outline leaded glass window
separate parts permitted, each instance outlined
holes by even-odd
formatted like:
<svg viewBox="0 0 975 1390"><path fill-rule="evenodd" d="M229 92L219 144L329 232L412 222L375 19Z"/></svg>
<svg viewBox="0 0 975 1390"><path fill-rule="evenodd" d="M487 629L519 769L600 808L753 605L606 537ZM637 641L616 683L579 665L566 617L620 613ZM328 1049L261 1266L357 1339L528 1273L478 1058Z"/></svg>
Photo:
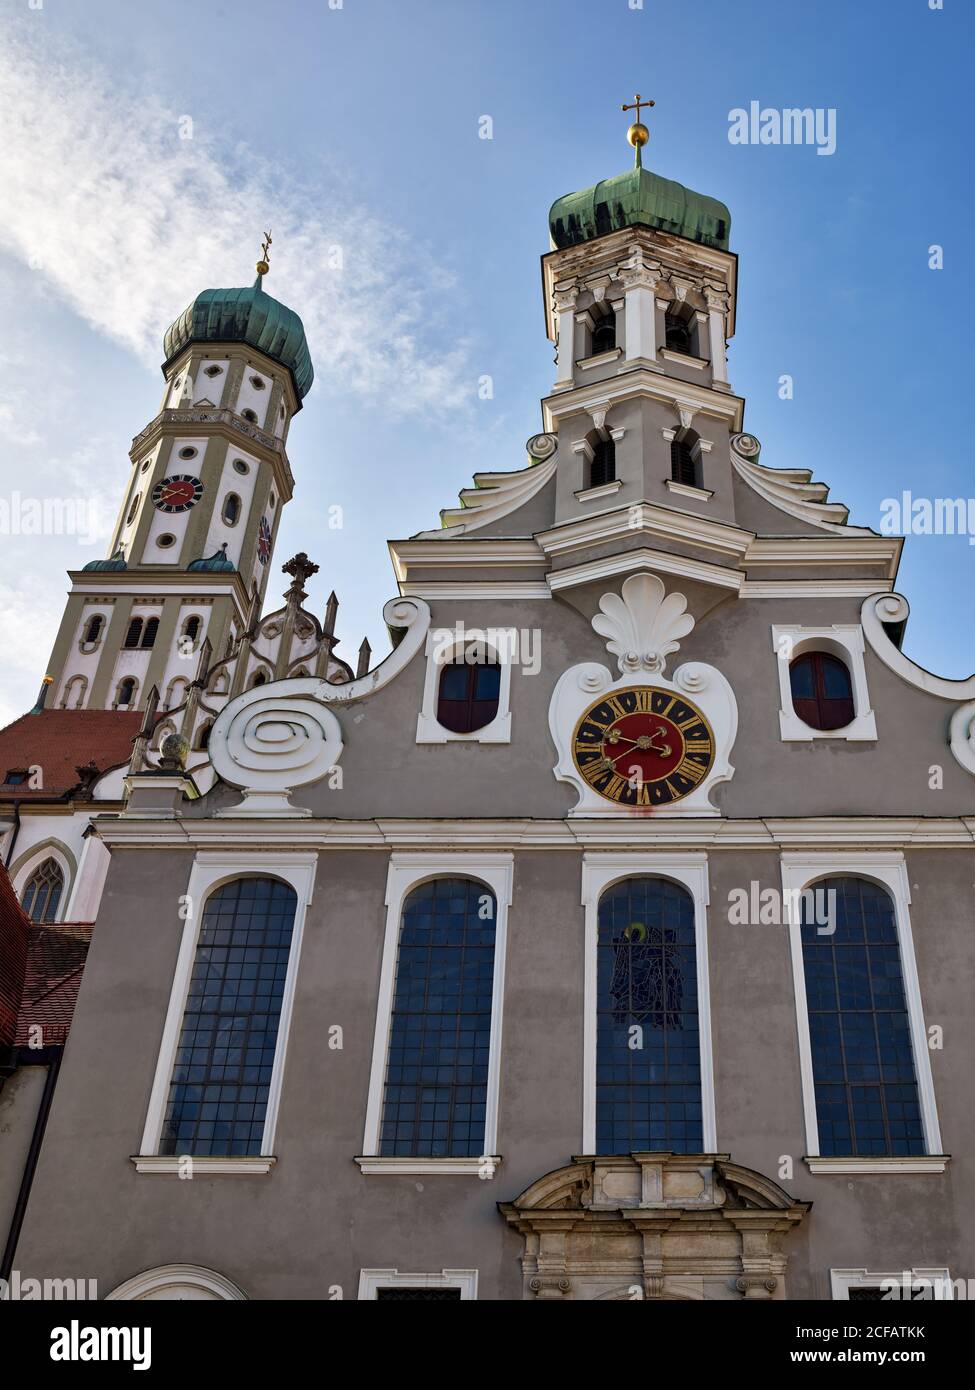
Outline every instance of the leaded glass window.
<svg viewBox="0 0 975 1390"><path fill-rule="evenodd" d="M61 868L53 858L47 858L33 873L27 882L21 900L24 912L33 921L39 923L48 923L56 921L58 909L64 886L64 878Z"/></svg>
<svg viewBox="0 0 975 1390"><path fill-rule="evenodd" d="M883 888L865 879L833 878L816 885L817 894L835 892L835 931L830 933L806 919L805 902L801 934L820 1152L823 1156L916 1155L926 1152L893 901Z"/></svg>
<svg viewBox="0 0 975 1390"><path fill-rule="evenodd" d="M297 901L295 890L279 880L255 877L238 879L216 890L206 901L177 1051L159 1151L163 1154L224 1155L260 1155L262 1140Z"/></svg>
<svg viewBox="0 0 975 1390"><path fill-rule="evenodd" d="M703 1146L702 1100L694 912L693 900L685 888L670 881L653 878L629 878L606 891L600 900L598 917L597 982L596 1147L600 1154L628 1153L635 1150L701 1151Z"/></svg>
<svg viewBox="0 0 975 1390"><path fill-rule="evenodd" d="M462 878L433 879L412 891L405 900L399 941L380 1140L380 1156L477 1157L483 1155L493 992L496 913L495 895L482 883Z"/></svg>

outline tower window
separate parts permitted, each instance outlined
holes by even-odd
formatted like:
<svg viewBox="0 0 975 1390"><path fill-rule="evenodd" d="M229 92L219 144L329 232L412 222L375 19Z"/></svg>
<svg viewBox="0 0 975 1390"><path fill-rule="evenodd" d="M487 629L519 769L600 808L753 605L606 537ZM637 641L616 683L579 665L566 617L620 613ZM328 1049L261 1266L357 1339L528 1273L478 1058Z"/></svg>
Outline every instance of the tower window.
<svg viewBox="0 0 975 1390"><path fill-rule="evenodd" d="M136 683L133 678L127 677L121 681L118 687L117 697L115 707L118 708L127 708L133 704L135 697Z"/></svg>
<svg viewBox="0 0 975 1390"><path fill-rule="evenodd" d="M243 476L249 473L249 465L243 460L238 458L233 461L233 469Z"/></svg>
<svg viewBox="0 0 975 1390"><path fill-rule="evenodd" d="M144 461L141 465L140 473L144 473L147 472L153 462L151 457Z"/></svg>
<svg viewBox="0 0 975 1390"><path fill-rule="evenodd" d="M87 644L95 644L100 640L104 623L104 616L97 614L88 619L83 640Z"/></svg>
<svg viewBox="0 0 975 1390"><path fill-rule="evenodd" d="M201 626L201 617L194 615L186 619L183 630L183 635L192 642L195 642L199 635Z"/></svg>
<svg viewBox="0 0 975 1390"><path fill-rule="evenodd" d="M136 515L141 497L141 493L136 493L130 506L126 519L126 526L131 525Z"/></svg>
<svg viewBox="0 0 975 1390"><path fill-rule="evenodd" d="M208 378L213 378L222 374L223 369L215 364L204 369L204 373Z"/></svg>
<svg viewBox="0 0 975 1390"><path fill-rule="evenodd" d="M616 332L616 324L615 315L601 318L594 329L592 334L591 351L593 356L613 350L617 347Z"/></svg>
<svg viewBox="0 0 975 1390"><path fill-rule="evenodd" d="M143 620L137 617L133 617L130 622L126 634L125 640L123 644L125 648L138 648L142 636L143 626Z"/></svg>
<svg viewBox="0 0 975 1390"><path fill-rule="evenodd" d="M437 712L437 720L444 728L456 733L470 733L484 727L497 717L500 698L500 666L495 658L486 663L468 663L463 657L444 665L440 678Z"/></svg>
<svg viewBox="0 0 975 1390"><path fill-rule="evenodd" d="M147 620L140 643L140 647L144 649L153 647L156 639L160 620L156 617L152 617Z"/></svg>
<svg viewBox="0 0 975 1390"><path fill-rule="evenodd" d="M64 878L61 868L53 858L48 858L32 874L25 887L21 902L25 913L34 923L50 923L56 920L57 912L64 885Z"/></svg>
<svg viewBox="0 0 975 1390"><path fill-rule="evenodd" d="M831 730L845 727L853 721L855 713L852 685L849 670L842 660L827 652L814 651L804 653L794 659L790 665L790 681L793 704L796 713L808 726L821 730Z"/></svg>
<svg viewBox="0 0 975 1390"><path fill-rule="evenodd" d="M201 726L198 732L195 746L198 751L205 751L208 747L212 725L209 721Z"/></svg>
<svg viewBox="0 0 975 1390"><path fill-rule="evenodd" d="M276 506L276 494L272 491L269 496L269 506L272 511Z"/></svg>
<svg viewBox="0 0 975 1390"><path fill-rule="evenodd" d="M199 452L195 447L187 446L179 450L179 459L188 460L195 458Z"/></svg>
<svg viewBox="0 0 975 1390"><path fill-rule="evenodd" d="M254 424L258 424L258 418L255 412L251 409L244 409L241 413L243 418L249 422Z"/></svg>
<svg viewBox="0 0 975 1390"><path fill-rule="evenodd" d="M250 383L253 388L258 391L263 391L266 387L266 383L259 376L253 375L250 378Z"/></svg>
<svg viewBox="0 0 975 1390"><path fill-rule="evenodd" d="M251 686L254 687L263 686L267 680L266 672L262 670L258 670L252 679Z"/></svg>
<svg viewBox="0 0 975 1390"><path fill-rule="evenodd" d="M593 457L590 467L590 487L597 487L615 480L615 443L612 439L606 440L599 439L595 445Z"/></svg>
<svg viewBox="0 0 975 1390"><path fill-rule="evenodd" d="M665 342L668 349L688 355L693 355L693 347L690 326L679 314L667 313L665 317Z"/></svg>
<svg viewBox="0 0 975 1390"><path fill-rule="evenodd" d="M157 547L165 549L170 548L176 543L176 536L172 533L163 533L157 538L156 543Z"/></svg>
<svg viewBox="0 0 975 1390"><path fill-rule="evenodd" d="M694 453L694 447L697 442L697 434L689 432L679 439L675 438L671 442L671 480L687 486L700 488L701 484L698 463Z"/></svg>
<svg viewBox="0 0 975 1390"><path fill-rule="evenodd" d="M236 493L228 493L225 498L222 510L222 517L224 522L229 526L235 526L240 518L241 510L241 499Z"/></svg>

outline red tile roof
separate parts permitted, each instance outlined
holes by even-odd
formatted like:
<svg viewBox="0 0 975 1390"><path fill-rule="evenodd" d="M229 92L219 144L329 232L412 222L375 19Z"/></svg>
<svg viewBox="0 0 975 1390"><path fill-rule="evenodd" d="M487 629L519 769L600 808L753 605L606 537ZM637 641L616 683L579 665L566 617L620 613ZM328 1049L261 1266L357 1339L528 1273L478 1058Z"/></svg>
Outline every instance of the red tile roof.
<svg viewBox="0 0 975 1390"><path fill-rule="evenodd" d="M5 868L0 864L0 1048L13 1044L23 988L28 954L29 923L17 900Z"/></svg>
<svg viewBox="0 0 975 1390"><path fill-rule="evenodd" d="M69 924L31 925L29 936L27 966L15 1040L17 1047L64 1045L72 1019L92 933L92 924Z"/></svg>
<svg viewBox="0 0 975 1390"><path fill-rule="evenodd" d="M45 710L37 714L25 715L0 731L0 801L46 799L66 793L79 784L77 768L93 760L101 772L127 764L131 755L132 743L142 725L143 715L138 711L92 710ZM40 766L43 786L32 790L27 783L3 784L8 772L33 767Z"/></svg>

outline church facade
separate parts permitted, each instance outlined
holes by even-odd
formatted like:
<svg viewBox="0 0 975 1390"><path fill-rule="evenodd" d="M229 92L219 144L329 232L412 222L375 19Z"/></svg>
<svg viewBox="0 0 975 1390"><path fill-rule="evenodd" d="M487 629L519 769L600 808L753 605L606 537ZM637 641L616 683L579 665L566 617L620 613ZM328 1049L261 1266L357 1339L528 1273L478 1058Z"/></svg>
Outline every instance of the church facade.
<svg viewBox="0 0 975 1390"><path fill-rule="evenodd" d="M901 651L909 604L894 589L902 541L857 525L810 473L763 459L727 372L738 271L728 208L643 168L644 126L634 125L635 168L554 204L542 263L546 332L558 350L555 379L523 462L476 477L438 527L390 543L396 591L383 610L392 650L374 666L365 647L354 669L335 654L335 600L321 620L302 607L311 562L294 556L285 606L261 618L278 519L295 486L284 445L313 373L299 317L263 289L204 291L166 334L163 408L133 443L131 479L109 557L76 574L39 709L4 733L26 769L37 730L92 718L124 735L125 757L99 761L7 858L22 911L37 924L41 870L62 875L51 922L94 921L79 997L17 1225L15 1267L38 1279L76 1273L111 1298L868 1300L912 1285L949 1298L975 1252L975 1120L966 1095L972 1053L970 896L975 873L975 682L934 677ZM22 1090L25 1134L40 1103Z"/></svg>

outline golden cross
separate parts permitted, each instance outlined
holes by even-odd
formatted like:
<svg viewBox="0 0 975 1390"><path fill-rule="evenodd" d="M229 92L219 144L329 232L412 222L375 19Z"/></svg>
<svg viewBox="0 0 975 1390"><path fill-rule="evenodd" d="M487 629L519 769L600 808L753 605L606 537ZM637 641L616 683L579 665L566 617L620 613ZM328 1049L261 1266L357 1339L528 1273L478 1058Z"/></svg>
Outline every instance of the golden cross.
<svg viewBox="0 0 975 1390"><path fill-rule="evenodd" d="M262 258L266 263L269 258L269 249L272 242L271 232L269 228L265 234L265 238L262 244Z"/></svg>
<svg viewBox="0 0 975 1390"><path fill-rule="evenodd" d="M640 123L641 107L644 106L651 107L655 106L655 101L651 99L643 100L641 94L637 93L632 104L623 104L620 109L624 112L636 109L636 122Z"/></svg>

